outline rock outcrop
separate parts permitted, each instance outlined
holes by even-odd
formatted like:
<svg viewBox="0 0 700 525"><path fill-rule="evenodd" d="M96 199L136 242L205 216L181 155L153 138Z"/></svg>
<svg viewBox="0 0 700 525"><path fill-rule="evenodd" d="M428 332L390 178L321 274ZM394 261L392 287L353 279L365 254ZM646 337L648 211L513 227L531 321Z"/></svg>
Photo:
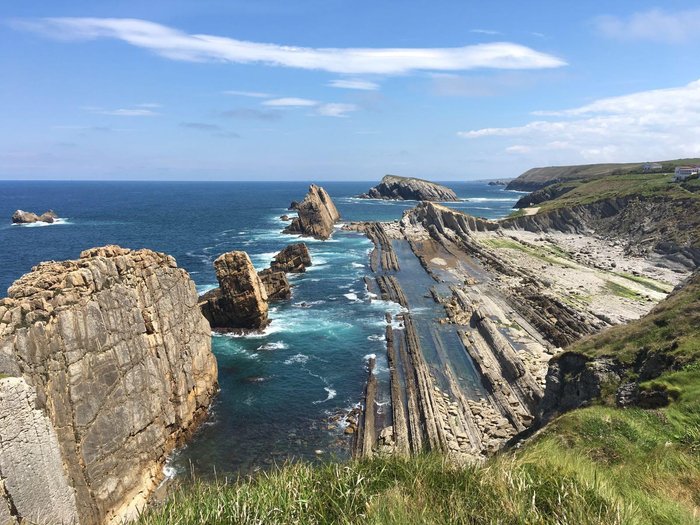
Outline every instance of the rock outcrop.
<svg viewBox="0 0 700 525"><path fill-rule="evenodd" d="M660 256L659 264L684 269L694 269L700 265L700 220L697 199L667 199L662 196L647 197L632 195L621 197L606 198L591 203L560 207L530 215L504 219L499 223L505 229L520 229L535 232L559 231L567 233L589 233L594 230L597 235L618 239L624 243L627 252L633 255L647 255L652 252Z"/></svg>
<svg viewBox="0 0 700 525"><path fill-rule="evenodd" d="M311 257L307 246L303 243L295 243L287 246L275 256L270 266L270 270L288 273L301 273L306 271L306 268L312 265Z"/></svg>
<svg viewBox="0 0 700 525"><path fill-rule="evenodd" d="M52 223L59 217L53 210L49 210L40 215L34 213L21 210L16 210L12 216L12 224L29 224L39 222Z"/></svg>
<svg viewBox="0 0 700 525"><path fill-rule="evenodd" d="M298 234L314 237L323 240L329 239L333 231L333 224L340 219L340 215L327 192L323 188L313 184L312 183L306 196L300 203L294 202L290 205L290 209L296 210L299 216L294 218L289 226L283 230L283 233Z"/></svg>
<svg viewBox="0 0 700 525"><path fill-rule="evenodd" d="M259 272L259 276L265 288L269 300L286 300L291 298L291 288L285 273L282 271L274 271L270 269L266 269Z"/></svg>
<svg viewBox="0 0 700 525"><path fill-rule="evenodd" d="M385 175L378 185L372 188L366 193L359 196L360 198L394 200L440 201L458 201L457 196L453 190L442 185L421 179L404 177L389 175Z"/></svg>
<svg viewBox="0 0 700 525"><path fill-rule="evenodd" d="M180 443L204 416L217 387L217 366L212 352L209 326L197 307L195 284L170 256L148 250L133 251L114 246L86 250L78 260L42 263L9 287L8 297L0 301L0 518L3 522L62 523L89 525L116 522L133 515L161 480L166 456Z"/></svg>
<svg viewBox="0 0 700 525"><path fill-rule="evenodd" d="M232 251L221 255L213 262L220 287L205 294L200 298L200 305L203 313L213 330L222 331L249 330L261 330L269 323L268 316L268 296L265 287L246 252L240 251Z"/></svg>

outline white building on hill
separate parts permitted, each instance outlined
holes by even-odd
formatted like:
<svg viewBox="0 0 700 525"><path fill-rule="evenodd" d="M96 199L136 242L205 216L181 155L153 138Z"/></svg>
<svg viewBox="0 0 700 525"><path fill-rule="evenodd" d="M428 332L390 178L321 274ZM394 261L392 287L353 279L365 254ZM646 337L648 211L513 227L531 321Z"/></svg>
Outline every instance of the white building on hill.
<svg viewBox="0 0 700 525"><path fill-rule="evenodd" d="M675 168L675 172L674 181L681 181L685 180L689 177L695 175L699 175L700 169L698 166L679 166Z"/></svg>

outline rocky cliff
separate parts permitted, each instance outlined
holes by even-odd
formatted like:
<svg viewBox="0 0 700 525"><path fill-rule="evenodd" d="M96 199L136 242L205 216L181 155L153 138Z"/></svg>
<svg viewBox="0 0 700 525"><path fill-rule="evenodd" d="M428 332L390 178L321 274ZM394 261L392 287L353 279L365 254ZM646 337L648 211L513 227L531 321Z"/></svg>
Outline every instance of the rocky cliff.
<svg viewBox="0 0 700 525"><path fill-rule="evenodd" d="M216 274L220 287L205 294L200 299L200 306L212 329L220 331L245 330L259 330L268 325L268 295L265 287L246 252L240 251L234 251L223 254L216 259L214 263Z"/></svg>
<svg viewBox="0 0 700 525"><path fill-rule="evenodd" d="M618 239L624 243L628 252L635 255L654 253L660 256L660 264L675 265L685 269L693 269L700 265L700 217L697 212L699 200L692 198L669 199L663 196L650 196L630 195L619 197L604 198L594 202L542 210L536 214L504 219L501 223L503 228L521 229L535 232L555 230L570 233L590 232Z"/></svg>
<svg viewBox="0 0 700 525"><path fill-rule="evenodd" d="M283 232L291 234L299 234L313 237L324 240L329 239L333 231L333 225L340 219L340 215L329 195L322 187L313 184L309 187L309 191L301 203L293 202L290 208L295 209L298 213L298 217L294 218L291 223Z"/></svg>
<svg viewBox="0 0 700 525"><path fill-rule="evenodd" d="M366 193L359 196L361 198L375 199L398 200L437 201L457 201L458 199L454 191L442 185L421 179L404 177L389 175L385 175L377 186L373 187Z"/></svg>
<svg viewBox="0 0 700 525"><path fill-rule="evenodd" d="M668 403L673 392L669 392L662 384L647 383L642 389L640 384L657 378L666 372L678 370L700 358L700 272L696 271L693 275L675 289L668 297L653 308L646 316L627 325L616 326L575 343L550 361L546 379L545 395L538 409L538 418L542 424L563 412L589 404L592 400L608 395L617 406L639 406L643 408L656 408Z"/></svg>
<svg viewBox="0 0 700 525"><path fill-rule="evenodd" d="M180 443L204 416L217 386L217 366L210 348L210 329L198 308L194 283L170 256L146 250L133 251L114 246L86 250L78 260L42 263L14 283L0 306L0 520L39 523L71 523L87 525L115 522L134 513L160 481L166 456Z"/></svg>

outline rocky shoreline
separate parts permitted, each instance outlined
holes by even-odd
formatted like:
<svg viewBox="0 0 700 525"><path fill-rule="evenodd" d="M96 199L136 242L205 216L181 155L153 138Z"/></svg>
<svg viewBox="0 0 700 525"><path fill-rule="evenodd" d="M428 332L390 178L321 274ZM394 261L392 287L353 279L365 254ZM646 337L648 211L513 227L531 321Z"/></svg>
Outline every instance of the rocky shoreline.
<svg viewBox="0 0 700 525"><path fill-rule="evenodd" d="M353 223L345 228L363 232L375 244L369 258L373 276L366 279L369 291L406 308L386 329L387 354L390 370L389 385L377 385L371 370L353 451L358 458L375 454L411 454L426 450L441 451L457 462L480 462L536 423L544 392L550 359L570 343L615 324L626 322L644 315L689 273L658 267L653 259L623 253L619 241L552 230L534 233L512 228L512 223L478 219L432 203L421 203L399 221L388 223ZM434 283L423 291L445 312L417 330L410 300L401 286L411 282L412 275L402 276L402 265L408 255L397 256L396 248L404 242ZM463 354L476 372L480 383L476 388L466 387L452 347L443 342L455 332ZM381 387L390 391L391 417L382 419L373 400Z"/></svg>

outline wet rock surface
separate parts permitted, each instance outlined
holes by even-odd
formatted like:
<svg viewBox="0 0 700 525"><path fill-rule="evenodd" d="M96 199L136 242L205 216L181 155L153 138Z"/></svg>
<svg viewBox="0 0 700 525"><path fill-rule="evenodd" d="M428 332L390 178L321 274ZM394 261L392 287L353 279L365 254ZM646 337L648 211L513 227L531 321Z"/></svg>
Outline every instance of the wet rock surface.
<svg viewBox="0 0 700 525"><path fill-rule="evenodd" d="M289 208L297 211L298 217L292 219L291 224L283 230L283 233L294 234L299 234L312 237L323 240L329 239L333 231L334 224L340 219L340 215L329 195L322 187L312 184L305 198L300 202L292 202Z"/></svg>
<svg viewBox="0 0 700 525"><path fill-rule="evenodd" d="M439 201L457 201L458 199L454 191L442 185L425 180L391 175L386 175L377 186L370 188L368 192L359 196L361 198L375 199L398 200Z"/></svg>
<svg viewBox="0 0 700 525"><path fill-rule="evenodd" d="M0 494L0 517L37 522L95 524L131 517L162 480L162 469L168 454L186 438L204 416L217 387L217 371L208 324L199 311L194 283L170 256L148 250L131 251L113 245L84 251L78 260L42 263L14 283L0 304L0 469L3 477Z"/></svg>

